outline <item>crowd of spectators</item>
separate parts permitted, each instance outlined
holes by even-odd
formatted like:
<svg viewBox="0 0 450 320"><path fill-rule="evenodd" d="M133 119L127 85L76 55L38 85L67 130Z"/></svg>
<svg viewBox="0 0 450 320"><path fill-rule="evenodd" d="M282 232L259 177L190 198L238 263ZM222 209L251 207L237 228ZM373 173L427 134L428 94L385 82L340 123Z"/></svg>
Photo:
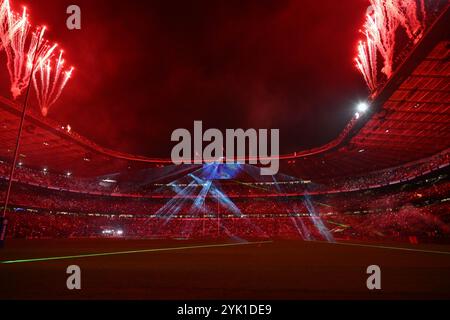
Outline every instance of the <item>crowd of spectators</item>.
<svg viewBox="0 0 450 320"><path fill-rule="evenodd" d="M84 193L98 193L111 194L113 187L107 184L100 184L102 182L94 179L78 178L80 177L75 178L69 172L64 175L51 173L43 169L39 171L27 167L21 166L20 161L14 173L14 180L22 183L45 188L63 190ZM0 178L7 179L9 178L10 170L10 166L0 161Z"/></svg>
<svg viewBox="0 0 450 320"><path fill-rule="evenodd" d="M96 215L51 213L46 211L36 211L22 210L8 213L9 227L8 238L37 239L82 238L97 238L112 237L146 239L242 239L246 240L263 239L291 239L314 240L354 239L362 240L377 239L406 239L411 236L434 240L438 239L449 239L450 229L448 224L450 204L446 203L441 203L422 208L406 206L396 210L384 210L380 212L368 214L344 214L319 217L298 217L208 218L185 218L179 217L170 219L155 217L104 215Z"/></svg>
<svg viewBox="0 0 450 320"><path fill-rule="evenodd" d="M450 161L448 151L431 158L408 164L404 166L366 174L361 176L338 178L331 178L321 181L282 181L266 183L255 182L251 183L240 183L225 181L217 181L228 195L233 198L242 197L254 197L272 194L326 194L379 188L412 180L449 165ZM15 172L15 180L22 183L49 189L54 189L86 194L92 194L119 197L163 197L170 198L176 194L173 185L149 184L136 184L137 187L131 188L129 183L121 183L120 181L106 182L99 178L85 178L75 177L69 174L61 175L48 172L43 170L39 171L24 167L18 166ZM5 163L0 162L0 179L7 179L10 167ZM203 185L199 184L196 188L201 189Z"/></svg>
<svg viewBox="0 0 450 320"><path fill-rule="evenodd" d="M45 190L27 185L16 185L11 199L15 209L7 215L10 221L9 236L16 238L71 238L117 236L131 238L196 238L285 239L328 240L334 238L372 239L377 238L402 239L409 236L436 239L449 236L450 214L450 182L447 176L438 176L399 186L394 186L387 189L366 190L347 194L333 194L316 196L245 199L236 199L234 206L229 208L213 199L206 199L202 207L193 209L194 199L180 199L174 203L163 199L115 198ZM116 233L103 231L115 229Z"/></svg>
<svg viewBox="0 0 450 320"><path fill-rule="evenodd" d="M446 151L445 153L439 154L433 157L403 166L386 170L379 171L356 177L341 179L332 179L327 185L338 191L344 191L361 190L386 186L403 182L410 181L448 165L450 161L449 155Z"/></svg>
<svg viewBox="0 0 450 320"><path fill-rule="evenodd" d="M236 199L216 198L199 199L197 196L172 199L160 199L113 197L45 189L25 184L15 184L11 192L10 203L15 206L64 212L137 215L158 216L176 215L185 217L212 214L236 216L247 215L245 216L295 215L304 216L312 213L320 215L354 212L370 212L392 208L398 208L408 204L422 203L428 199L443 199L450 196L450 182L447 175L443 174L409 183L385 188L344 193L289 197L282 196L276 197L240 198ZM0 197L5 197L6 183L2 182L0 186Z"/></svg>
<svg viewBox="0 0 450 320"><path fill-rule="evenodd" d="M340 185L339 192L314 193L313 189L293 197L292 192L305 187L304 183L239 184L226 181L221 186L224 197L207 197L203 199L196 197L199 193L194 190L191 197L158 197L112 196L110 192L95 192L96 188L104 188L92 181L40 172L25 168L18 168L10 199L11 208L8 217L10 221L9 237L20 238L70 238L116 236L135 238L223 238L262 239L271 238L328 240L335 237L360 239L384 237L398 239L413 235L425 238L437 238L449 236L450 181L448 169L435 170L448 164L448 156L441 155L426 163L420 162L403 167L341 182L333 181L333 187ZM5 177L8 173L7 165L0 163L0 197L4 198L7 184ZM234 194L245 194L253 196L233 197ZM368 188L372 184L378 184L378 188Z"/></svg>

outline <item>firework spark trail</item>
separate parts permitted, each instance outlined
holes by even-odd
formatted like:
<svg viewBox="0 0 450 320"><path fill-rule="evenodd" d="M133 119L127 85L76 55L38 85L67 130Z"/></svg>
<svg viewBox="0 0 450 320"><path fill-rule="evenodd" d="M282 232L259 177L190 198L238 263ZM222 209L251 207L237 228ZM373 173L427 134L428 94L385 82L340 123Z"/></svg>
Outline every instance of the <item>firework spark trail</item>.
<svg viewBox="0 0 450 320"><path fill-rule="evenodd" d="M65 62L62 56L64 51L60 51L59 57L56 61L50 58L41 57L37 63L36 73L35 71L32 76L33 84L35 89L38 102L43 116L47 116L50 107L58 100L69 80L74 69L65 70L64 66Z"/></svg>
<svg viewBox="0 0 450 320"><path fill-rule="evenodd" d="M27 20L26 8L21 16L15 13L10 13L9 17L9 21L11 24L19 26L16 32L7 34L9 43L5 48L5 50L7 57L7 66L11 81L11 91L15 99L22 93L20 89L23 85L22 81L27 79L22 75L26 73L26 63L24 55L26 39L30 29L30 25Z"/></svg>
<svg viewBox="0 0 450 320"><path fill-rule="evenodd" d="M11 21L10 17L11 15L11 11L10 7L9 0L0 0L0 50L1 50L9 44L9 40L10 28Z"/></svg>
<svg viewBox="0 0 450 320"><path fill-rule="evenodd" d="M362 74L370 90L373 92L377 89L377 85L376 81L378 77L377 62L377 50L373 40L367 34L367 42L360 42L358 48L358 58L356 59L357 67Z"/></svg>
<svg viewBox="0 0 450 320"><path fill-rule="evenodd" d="M12 14L10 19L18 21L20 27L14 34L10 36L10 43L5 49L7 57L7 64L9 73L11 80L11 92L15 100L21 95L28 84L33 68L34 61L39 61L43 62L50 58L57 45L50 46L45 39L44 41L45 27L38 29L30 35L31 25L28 21L28 18L25 7L22 15Z"/></svg>
<svg viewBox="0 0 450 320"><path fill-rule="evenodd" d="M360 42L358 48L358 56L356 59L356 66L363 75L366 82L371 92L376 91L379 79L377 69L377 55L379 53L383 61L383 67L381 71L387 78L391 78L393 71L393 65L397 31L401 26L410 40L416 40L421 37L425 28L426 13L424 0L419 0L419 7L416 0L370 0L371 4L370 10L367 14L363 33L366 39Z"/></svg>
<svg viewBox="0 0 450 320"><path fill-rule="evenodd" d="M392 16L392 5L390 4L391 0L371 0L374 11L373 19L368 19L369 32L374 40L381 55L384 61L384 66L381 71L389 78L392 76L393 70L394 50L395 46L396 32L400 22Z"/></svg>
<svg viewBox="0 0 450 320"><path fill-rule="evenodd" d="M9 0L0 0L0 51L6 48L10 43L11 39L17 31L21 28L24 21L23 19L17 19L17 16L13 13L11 9Z"/></svg>
<svg viewBox="0 0 450 320"><path fill-rule="evenodd" d="M9 0L0 0L0 50L1 50L9 44L10 16L11 13L10 8Z"/></svg>
<svg viewBox="0 0 450 320"><path fill-rule="evenodd" d="M418 7L415 0L392 0L391 7L392 16L399 20L401 25L405 30L409 39L415 39L421 36L421 34L425 28L424 23L426 17L424 0L419 0L420 6ZM420 10L421 17L419 17L418 13L418 9Z"/></svg>
<svg viewBox="0 0 450 320"><path fill-rule="evenodd" d="M62 58L62 53L55 59L54 52L58 44L50 45L48 41L44 39L46 27L38 27L32 31L32 25L29 23L26 8L24 8L22 14L18 14L11 10L10 0L0 0L0 51L5 50L7 58L7 67L11 83L11 92L14 99L16 99L22 94L29 83L31 79L37 94L38 101L42 114L46 116L51 106L57 101L70 78L74 69L64 69L64 61Z"/></svg>

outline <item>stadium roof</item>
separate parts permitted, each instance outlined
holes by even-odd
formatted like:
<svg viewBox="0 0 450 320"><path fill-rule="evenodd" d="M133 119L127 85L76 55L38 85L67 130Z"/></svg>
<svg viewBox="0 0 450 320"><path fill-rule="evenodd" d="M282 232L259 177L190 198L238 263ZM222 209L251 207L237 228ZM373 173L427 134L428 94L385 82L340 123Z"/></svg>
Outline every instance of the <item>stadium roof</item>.
<svg viewBox="0 0 450 320"><path fill-rule="evenodd" d="M339 137L323 147L282 156L281 172L305 179L319 179L360 174L398 166L443 152L448 152L450 146L449 51L449 11L448 6L426 35L410 52L395 74L378 94L373 98L369 111L352 120ZM76 176L88 177L98 176L130 170L159 167L170 165L171 161L167 159L153 159L125 154L103 148L54 122L30 111L27 115L21 141L19 161L25 166L37 169L48 168L49 171L63 174L69 172ZM7 162L11 160L16 141L20 118L20 106L0 96L0 159Z"/></svg>

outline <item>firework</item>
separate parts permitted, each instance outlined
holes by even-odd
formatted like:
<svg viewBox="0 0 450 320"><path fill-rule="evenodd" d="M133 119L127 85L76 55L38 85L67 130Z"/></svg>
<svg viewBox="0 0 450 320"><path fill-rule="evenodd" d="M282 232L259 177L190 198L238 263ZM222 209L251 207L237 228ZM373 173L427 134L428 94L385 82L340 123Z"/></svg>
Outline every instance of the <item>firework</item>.
<svg viewBox="0 0 450 320"><path fill-rule="evenodd" d="M377 85L376 81L377 77L376 58L376 49L374 55L374 46L372 41L368 40L367 44L361 41L359 44L358 49L359 53L356 62L358 70L361 72L369 88L372 92L376 90Z"/></svg>
<svg viewBox="0 0 450 320"><path fill-rule="evenodd" d="M424 0L419 0L419 8L415 0L392 0L392 3L390 3L391 8L391 16L399 21L400 25L404 28L407 35L412 40L420 38L425 28L424 23L426 18L425 5Z"/></svg>
<svg viewBox="0 0 450 320"><path fill-rule="evenodd" d="M377 55L381 56L383 64L381 71L388 79L392 76L394 68L393 64L395 51L397 31L401 26L410 40L416 41L421 37L425 28L425 22L426 16L424 0L418 0L420 5L418 7L416 0L370 0L371 6L367 14L363 33L365 36L365 40L360 42L358 49L358 56L356 60L356 66L363 75L366 82L370 90L374 92L378 86L379 77L377 69Z"/></svg>
<svg viewBox="0 0 450 320"><path fill-rule="evenodd" d="M11 9L10 5L9 0L0 0L0 51L7 47L9 45L11 37L14 35L21 26L21 23L23 23L23 19L14 19Z"/></svg>
<svg viewBox="0 0 450 320"><path fill-rule="evenodd" d="M19 27L15 33L11 35L9 45L5 49L7 57L7 64L11 82L11 92L14 99L20 96L29 83L34 63L37 61L45 61L50 58L57 45L50 46L45 39L44 41L45 27L39 27L35 32L30 32L31 28L25 8L22 15L12 14L10 18L18 23Z"/></svg>
<svg viewBox="0 0 450 320"><path fill-rule="evenodd" d="M22 14L18 14L12 11L9 0L0 0L0 50L5 50L7 58L7 67L11 82L11 92L14 99L18 98L32 81L34 86L41 111L44 116L47 115L49 109L58 99L71 76L73 69L67 70L64 67L64 61L62 57L62 53L54 60L54 54L57 44L51 45L44 38L46 27L39 27L34 30L29 22L26 8L24 8Z"/></svg>
<svg viewBox="0 0 450 320"><path fill-rule="evenodd" d="M64 66L65 62L63 58L63 51L61 51L57 59L49 59L41 58L37 63L36 73L35 71L32 76L33 84L35 89L38 102L43 116L47 116L50 107L57 101L70 78L73 72L73 68L66 70Z"/></svg>
<svg viewBox="0 0 450 320"><path fill-rule="evenodd" d="M9 22L10 8L8 0L0 0L0 50L1 50L8 45L9 41L8 30L9 32Z"/></svg>
<svg viewBox="0 0 450 320"><path fill-rule="evenodd" d="M364 31L360 31L365 35L366 41L360 41L358 45L358 55L356 59L356 66L363 76L370 90L373 92L376 90L377 84L377 49L378 51L377 45L379 37L379 33L373 31L377 29L372 29L374 25L374 21L372 17L373 13L368 13L366 18L366 22L364 26Z"/></svg>

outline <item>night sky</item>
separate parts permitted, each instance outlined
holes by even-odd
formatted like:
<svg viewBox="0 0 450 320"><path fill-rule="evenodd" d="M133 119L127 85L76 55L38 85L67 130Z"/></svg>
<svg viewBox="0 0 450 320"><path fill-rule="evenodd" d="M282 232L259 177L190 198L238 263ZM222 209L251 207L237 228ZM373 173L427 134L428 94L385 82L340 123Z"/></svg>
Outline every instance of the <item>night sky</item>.
<svg viewBox="0 0 450 320"><path fill-rule="evenodd" d="M47 24L49 31L46 37L58 43L66 50L66 61L76 67L73 77L59 101L49 113L49 117L63 124L70 123L75 131L106 147L135 154L169 157L173 145L170 141L171 132L178 128L192 129L194 120L203 120L205 128L279 128L281 132L281 151L285 153L325 144L337 136L354 113L354 105L368 94L362 78L354 66L354 59L368 1L364 0L327 1L273 0L164 0L160 1L68 0L11 0L16 5L27 4L33 24ZM82 31L69 31L66 27L66 7L72 4L78 4L82 10ZM7 96L7 88L2 84L2 94Z"/></svg>

